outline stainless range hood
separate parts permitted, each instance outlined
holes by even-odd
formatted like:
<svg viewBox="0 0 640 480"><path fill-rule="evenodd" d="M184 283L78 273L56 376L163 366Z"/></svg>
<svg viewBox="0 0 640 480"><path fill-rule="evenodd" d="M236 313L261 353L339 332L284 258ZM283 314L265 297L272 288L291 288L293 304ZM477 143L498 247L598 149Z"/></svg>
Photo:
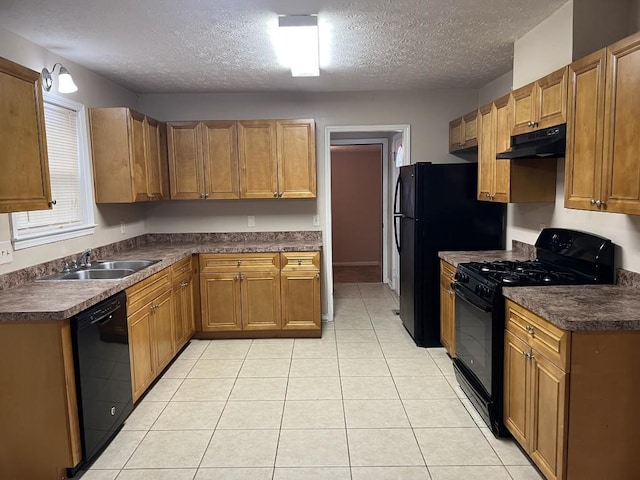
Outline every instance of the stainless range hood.
<svg viewBox="0 0 640 480"><path fill-rule="evenodd" d="M496 159L515 159L538 158L559 158L565 156L566 144L566 124L562 124L554 127L529 133L513 136L511 139L511 148L496 155Z"/></svg>

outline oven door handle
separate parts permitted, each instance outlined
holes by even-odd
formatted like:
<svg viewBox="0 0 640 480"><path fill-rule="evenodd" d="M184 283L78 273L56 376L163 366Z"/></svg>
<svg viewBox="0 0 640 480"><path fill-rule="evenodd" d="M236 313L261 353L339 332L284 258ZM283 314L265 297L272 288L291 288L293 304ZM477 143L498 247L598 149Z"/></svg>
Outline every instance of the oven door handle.
<svg viewBox="0 0 640 480"><path fill-rule="evenodd" d="M452 286L456 293L456 295L477 309L485 313L492 312L492 305L480 299L473 299L465 294L463 288L456 283L452 283Z"/></svg>

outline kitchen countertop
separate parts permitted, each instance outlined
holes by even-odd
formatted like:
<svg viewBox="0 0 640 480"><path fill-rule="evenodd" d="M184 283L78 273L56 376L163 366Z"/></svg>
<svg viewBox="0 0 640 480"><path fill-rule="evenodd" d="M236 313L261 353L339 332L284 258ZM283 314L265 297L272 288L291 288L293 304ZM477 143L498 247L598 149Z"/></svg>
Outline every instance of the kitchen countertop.
<svg viewBox="0 0 640 480"><path fill-rule="evenodd" d="M116 259L121 260L133 259L162 261L122 279L114 280L59 280L49 281L37 280L12 288L0 291L0 322L9 321L41 321L66 319L107 298L129 287L192 254L225 253L277 252L296 251L319 251L323 248L321 240L308 240L296 239L290 240L162 243L148 244L99 259L104 260Z"/></svg>
<svg viewBox="0 0 640 480"><path fill-rule="evenodd" d="M504 296L560 328L571 331L640 330L640 292L637 288L614 285L589 285L585 286L548 286L526 287L503 287Z"/></svg>
<svg viewBox="0 0 640 480"><path fill-rule="evenodd" d="M531 260L531 257L525 252L517 250L487 250L483 251L443 251L439 252L439 257L455 267L460 263L489 261L506 260Z"/></svg>

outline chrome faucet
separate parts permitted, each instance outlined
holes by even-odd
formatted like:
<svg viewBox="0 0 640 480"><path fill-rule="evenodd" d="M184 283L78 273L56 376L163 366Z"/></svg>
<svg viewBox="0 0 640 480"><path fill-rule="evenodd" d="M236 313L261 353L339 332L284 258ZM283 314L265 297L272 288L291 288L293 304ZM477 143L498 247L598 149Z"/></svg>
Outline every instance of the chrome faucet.
<svg viewBox="0 0 640 480"><path fill-rule="evenodd" d="M91 259L92 249L87 249L81 254L80 258L81 260L80 265L83 267L91 267Z"/></svg>

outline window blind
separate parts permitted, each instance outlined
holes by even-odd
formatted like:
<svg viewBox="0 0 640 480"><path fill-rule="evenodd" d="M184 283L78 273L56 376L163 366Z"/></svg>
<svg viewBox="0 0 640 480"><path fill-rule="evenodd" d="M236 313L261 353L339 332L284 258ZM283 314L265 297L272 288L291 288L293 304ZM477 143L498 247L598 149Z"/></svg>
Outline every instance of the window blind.
<svg viewBox="0 0 640 480"><path fill-rule="evenodd" d="M14 213L13 220L16 224L19 234L34 234L59 230L64 230L82 224L81 190L78 144L78 113L74 110L50 103L45 102L44 107L48 154L52 197L56 202L51 210Z"/></svg>

